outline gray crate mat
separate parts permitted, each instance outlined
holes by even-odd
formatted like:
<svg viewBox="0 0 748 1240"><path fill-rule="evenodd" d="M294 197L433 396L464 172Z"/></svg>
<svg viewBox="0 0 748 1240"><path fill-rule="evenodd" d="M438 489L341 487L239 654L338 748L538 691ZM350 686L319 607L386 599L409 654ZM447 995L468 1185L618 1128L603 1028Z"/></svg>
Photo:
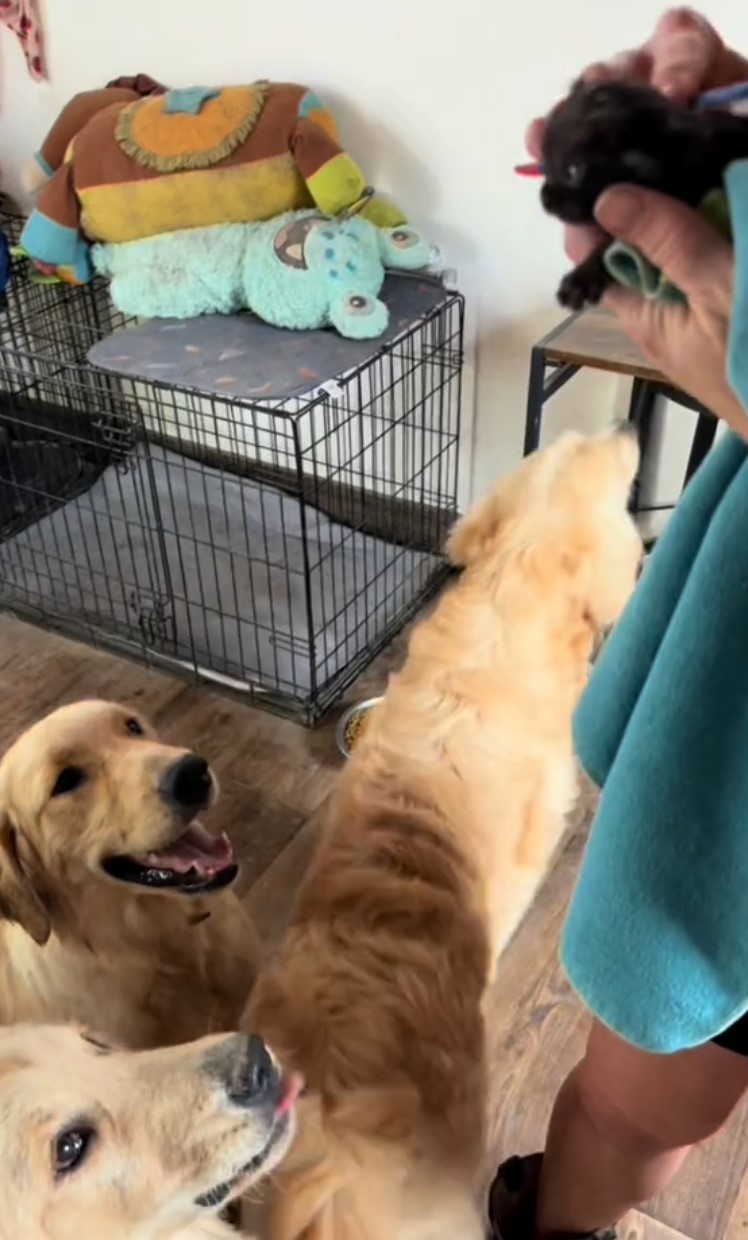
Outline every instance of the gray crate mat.
<svg viewBox="0 0 748 1240"><path fill-rule="evenodd" d="M152 319L133 327L120 328L88 350L90 363L117 374L147 381L161 381L233 400L272 401L297 397L367 361L383 343L391 340L445 300L448 294L440 282L422 277L387 275L382 295L390 310L390 325L378 340L356 341L345 339L332 329L296 332L272 327L249 314L233 316L209 315L188 320Z"/></svg>

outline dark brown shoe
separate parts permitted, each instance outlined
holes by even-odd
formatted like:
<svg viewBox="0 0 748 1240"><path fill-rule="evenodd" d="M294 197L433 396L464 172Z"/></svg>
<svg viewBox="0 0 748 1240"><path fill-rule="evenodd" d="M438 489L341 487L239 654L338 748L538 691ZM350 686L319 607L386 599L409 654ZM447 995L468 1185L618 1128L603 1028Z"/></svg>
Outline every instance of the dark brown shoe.
<svg viewBox="0 0 748 1240"><path fill-rule="evenodd" d="M525 1157L512 1157L500 1166L490 1188L488 1208L491 1240L533 1240L535 1229L536 1206L542 1161L542 1153ZM554 1240L616 1240L616 1229L606 1229L585 1235L568 1235L555 1237Z"/></svg>

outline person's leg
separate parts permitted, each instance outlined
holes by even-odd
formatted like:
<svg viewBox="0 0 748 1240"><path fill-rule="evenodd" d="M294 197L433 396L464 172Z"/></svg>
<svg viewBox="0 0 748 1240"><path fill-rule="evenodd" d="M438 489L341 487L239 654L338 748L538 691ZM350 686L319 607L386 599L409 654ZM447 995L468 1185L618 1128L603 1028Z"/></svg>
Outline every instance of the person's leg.
<svg viewBox="0 0 748 1240"><path fill-rule="evenodd" d="M662 1191L681 1166L692 1146L718 1132L748 1088L748 1059L711 1043L673 1056L655 1056L635 1049L598 1024L594 1025L584 1058L571 1074L560 1091L553 1112L541 1170L535 1222L537 1237L584 1236L615 1225L626 1213ZM521 1224L513 1234L522 1235L526 1224ZM512 1226L505 1226L506 1236L512 1238Z"/></svg>
<svg viewBox="0 0 748 1240"><path fill-rule="evenodd" d="M590 1233L618 1222L627 1212L661 1192L681 1166L692 1146L719 1131L748 1087L748 1059L710 1044L670 1056L655 1056L633 1048L597 1023L592 1029L585 1057L563 1085L553 1111L541 1176L536 1227L539 1235Z"/></svg>

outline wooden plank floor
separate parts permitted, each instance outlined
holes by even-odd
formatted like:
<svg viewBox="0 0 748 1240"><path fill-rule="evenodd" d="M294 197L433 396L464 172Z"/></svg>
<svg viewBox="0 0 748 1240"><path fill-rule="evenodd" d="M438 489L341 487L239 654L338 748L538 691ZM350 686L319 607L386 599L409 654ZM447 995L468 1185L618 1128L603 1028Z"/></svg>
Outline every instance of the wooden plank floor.
<svg viewBox="0 0 748 1240"><path fill-rule="evenodd" d="M298 879L304 872L324 817L324 805L340 764L334 741L334 720L314 732L173 679L45 633L0 614L0 753L17 733L55 705L86 696L112 697L138 706L167 735L200 751L213 762L221 780L222 795L212 819L230 833L243 863L242 884L248 907L269 946L280 937ZM565 982L557 963L557 942L565 908L581 856L594 799L589 789L582 799L564 849L537 902L503 960L489 1006L493 1071L491 1145L486 1172L507 1154L540 1149L554 1093L582 1048L587 1020ZM631 1218L621 1230L621 1240L748 1240L748 1134L744 1109L715 1143L697 1152L677 1184L645 1212ZM402 654L401 638L347 695L351 701L378 691Z"/></svg>

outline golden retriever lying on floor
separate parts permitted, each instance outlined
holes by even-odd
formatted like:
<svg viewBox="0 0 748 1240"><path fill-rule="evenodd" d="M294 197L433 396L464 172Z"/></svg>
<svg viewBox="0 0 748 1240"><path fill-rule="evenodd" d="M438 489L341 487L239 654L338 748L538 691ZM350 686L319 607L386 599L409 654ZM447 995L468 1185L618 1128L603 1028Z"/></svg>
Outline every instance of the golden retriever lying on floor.
<svg viewBox="0 0 748 1240"><path fill-rule="evenodd" d="M69 1026L18 1026L0 1031L0 1232L1 1240L203 1240L234 1235L217 1217L218 1211L278 1165L293 1137L299 1078L282 1076L260 1038L237 1035L211 1037L180 1047L137 1053L112 1050Z"/></svg>
<svg viewBox="0 0 748 1240"><path fill-rule="evenodd" d="M185 1041L208 1032L236 1028L254 979L255 941L252 928L230 886L237 873L228 839L211 836L195 819L216 797L216 782L207 763L192 753L161 743L137 712L105 701L86 701L60 708L24 733L0 761L0 1022L73 1020L98 1028L120 1044L137 1048Z"/></svg>
<svg viewBox="0 0 748 1240"><path fill-rule="evenodd" d="M259 978L246 1018L308 1082L309 1092L300 1103L300 1135L280 1172L270 1208L272 1240L479 1240L485 1228L474 1198L476 1169L482 1154L486 1080L482 1002L497 956L529 906L560 839L576 787L570 724L596 637L620 615L635 583L642 547L626 507L639 456L633 436L618 432L587 440L571 434L526 461L458 524L449 543L450 556L464 573L412 636L406 663L371 716L334 794L327 832L302 887L279 959Z"/></svg>

